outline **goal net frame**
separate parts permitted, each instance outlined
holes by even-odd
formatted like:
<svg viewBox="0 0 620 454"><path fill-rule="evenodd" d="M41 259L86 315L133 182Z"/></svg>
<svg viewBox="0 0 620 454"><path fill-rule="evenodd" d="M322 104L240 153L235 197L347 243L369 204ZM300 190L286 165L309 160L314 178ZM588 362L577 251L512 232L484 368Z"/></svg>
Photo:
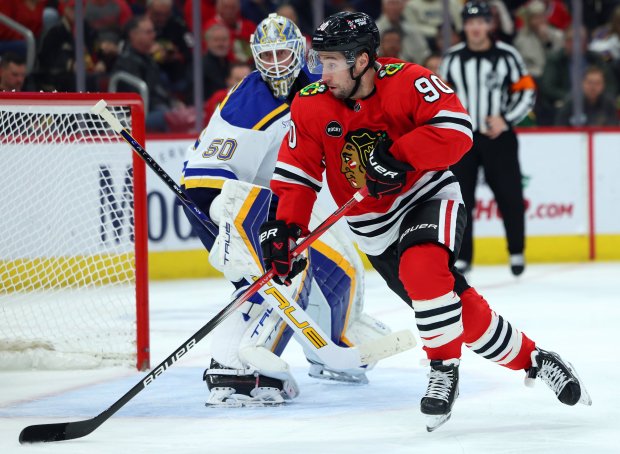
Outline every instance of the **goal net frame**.
<svg viewBox="0 0 620 454"><path fill-rule="evenodd" d="M137 154L131 151L131 146L125 144L131 155L131 164L133 168L133 223L135 298L135 320L136 324L135 353L135 365L138 370L145 370L150 367L149 338L148 258L148 230L146 178L146 169L145 164ZM126 108L130 112L131 122L131 132L134 138L143 145L145 141L145 115L143 102L139 95L128 93L50 93L0 92L0 105L7 106L22 106L26 108L40 106L46 106L84 107L86 111L103 98L110 107ZM8 290L3 288L8 275L0 276L0 296ZM17 208L25 212L30 208L26 205ZM116 134L119 143L124 143L122 138ZM15 200L16 205L22 204L22 200ZM3 310L0 306L0 316ZM1 136L4 129L0 129Z"/></svg>

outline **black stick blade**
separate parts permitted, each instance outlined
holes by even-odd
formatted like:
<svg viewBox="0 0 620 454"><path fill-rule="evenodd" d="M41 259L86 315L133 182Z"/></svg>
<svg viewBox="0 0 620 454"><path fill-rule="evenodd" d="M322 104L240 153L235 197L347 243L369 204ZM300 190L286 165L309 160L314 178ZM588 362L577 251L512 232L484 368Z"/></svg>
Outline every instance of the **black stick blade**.
<svg viewBox="0 0 620 454"><path fill-rule="evenodd" d="M93 419L90 420L66 423L45 424L29 426L23 429L19 437L20 444L30 443L49 442L68 440L82 437L89 434L100 425Z"/></svg>

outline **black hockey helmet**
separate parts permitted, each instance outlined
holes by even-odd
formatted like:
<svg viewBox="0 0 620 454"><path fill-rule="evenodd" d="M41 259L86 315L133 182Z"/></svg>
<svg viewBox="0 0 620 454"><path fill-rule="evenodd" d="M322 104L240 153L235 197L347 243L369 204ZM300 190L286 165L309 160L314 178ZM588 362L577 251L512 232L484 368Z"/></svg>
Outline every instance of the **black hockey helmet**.
<svg viewBox="0 0 620 454"><path fill-rule="evenodd" d="M476 0L466 2L462 10L462 18L464 23L468 19L476 17L480 17L486 20L490 21L492 17L491 9L489 5L486 1Z"/></svg>
<svg viewBox="0 0 620 454"><path fill-rule="evenodd" d="M378 27L370 16L362 12L339 12L327 18L315 31L312 38L312 49L308 52L307 65L310 72L316 74L324 74L348 68L351 78L356 82L347 98L352 98L359 88L362 76L371 68L375 67L380 38ZM341 52L345 58L343 63L330 62L324 66L319 52ZM354 75L355 58L363 52L369 53L369 61L365 68L358 75Z"/></svg>
<svg viewBox="0 0 620 454"><path fill-rule="evenodd" d="M337 13L327 18L315 31L312 38L312 48L317 51L339 51L344 53L352 52L356 55L363 51L367 51L371 59L374 59L377 53L380 42L380 36L378 28L375 22L368 14L361 12L345 12Z"/></svg>

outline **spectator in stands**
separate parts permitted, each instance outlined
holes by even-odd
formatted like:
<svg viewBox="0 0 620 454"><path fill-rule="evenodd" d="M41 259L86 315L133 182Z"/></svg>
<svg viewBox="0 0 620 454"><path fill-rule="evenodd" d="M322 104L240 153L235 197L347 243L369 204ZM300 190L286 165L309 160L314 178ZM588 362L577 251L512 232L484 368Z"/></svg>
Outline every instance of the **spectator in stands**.
<svg viewBox="0 0 620 454"><path fill-rule="evenodd" d="M35 38L39 37L42 31L43 25L43 12L47 4L47 0L0 0L0 13L29 29L33 33ZM26 45L24 36L13 29L0 23L0 54L9 51L26 55Z"/></svg>
<svg viewBox="0 0 620 454"><path fill-rule="evenodd" d="M378 54L382 57L389 57L394 58L403 59L402 54L402 35L400 31L394 28L390 28L381 32L381 40Z"/></svg>
<svg viewBox="0 0 620 454"><path fill-rule="evenodd" d="M191 92L190 85L191 62L193 42L193 37L180 17L173 14L173 0L147 0L147 6L146 15L152 20L156 34L156 42L152 53L155 60L168 79L172 91L182 98L187 99Z"/></svg>
<svg viewBox="0 0 620 454"><path fill-rule="evenodd" d="M437 31L434 43L435 43L434 47L430 48L432 53L443 54L448 49L462 41L462 34L457 32L452 25L450 26L449 41L444 50L444 38L443 27L438 27Z"/></svg>
<svg viewBox="0 0 620 454"><path fill-rule="evenodd" d="M546 10L547 22L551 25L561 30L565 30L570 27L572 19L567 5L565 1L561 0L543 0L546 6Z"/></svg>
<svg viewBox="0 0 620 454"><path fill-rule="evenodd" d="M605 94L605 76L601 68L595 66L587 68L583 78L582 87L584 98L584 109L585 121L584 125L589 126L617 126L619 122L614 100L609 95ZM564 105L558 113L556 120L556 125L568 126L576 124L572 117L573 113L573 101L569 95Z"/></svg>
<svg viewBox="0 0 620 454"><path fill-rule="evenodd" d="M85 20L96 32L100 41L108 41L118 43L122 36L123 27L127 24L132 15L131 10L126 0L90 0L85 3L85 9L84 14Z"/></svg>
<svg viewBox="0 0 620 454"><path fill-rule="evenodd" d="M226 88L221 89L213 93L209 99L204 103L204 123L203 128L208 123L216 108L223 100L227 95L230 89L242 81L245 77L251 73L252 69L248 63L236 62L230 66L228 75L226 79Z"/></svg>
<svg viewBox="0 0 620 454"><path fill-rule="evenodd" d="M10 52L4 53L0 59L0 91L22 91L23 86L26 78L26 63L25 59L22 55Z"/></svg>
<svg viewBox="0 0 620 454"><path fill-rule="evenodd" d="M229 59L238 61L247 62L251 61L250 37L256 28L256 24L241 15L241 11L240 0L216 0L216 16L207 22L205 32L215 23L221 24L226 26L230 32L231 46L231 51L229 55Z"/></svg>
<svg viewBox="0 0 620 454"><path fill-rule="evenodd" d="M287 18L292 21L299 18L298 12L294 6L288 3L283 3L285 4L280 5L275 11L276 14Z"/></svg>
<svg viewBox="0 0 620 454"><path fill-rule="evenodd" d="M571 89L571 68L572 62L573 28L567 29L563 48L548 55L544 70L541 78L539 88L540 102L536 108L537 121L539 125L553 125L558 111L563 105ZM617 91L617 84L610 69L598 54L586 50L587 38L587 31L582 26L578 38L581 42L582 53L582 64L584 68L588 66L599 66L605 74L605 92L615 98Z"/></svg>
<svg viewBox="0 0 620 454"><path fill-rule="evenodd" d="M61 21L45 32L40 43L38 55L38 64L36 77L39 87L45 91L59 91L70 92L76 90L74 25L75 19L75 0L61 0L59 7L61 14ZM95 33L86 22L84 28L85 53L86 87L88 91L100 91L99 80L109 69L104 60L99 60L91 53L94 45Z"/></svg>
<svg viewBox="0 0 620 454"><path fill-rule="evenodd" d="M609 19L613 14L613 10L620 4L620 0L583 0L583 7L582 11L583 15L583 23L587 28L589 30L595 30L607 23Z"/></svg>
<svg viewBox="0 0 620 454"><path fill-rule="evenodd" d="M359 11L364 12L371 16L375 20L380 16L381 12L381 5L379 1L375 0L350 0L350 4L354 9L354 11Z"/></svg>
<svg viewBox="0 0 620 454"><path fill-rule="evenodd" d="M231 63L229 59L231 44L230 32L228 28L222 24L218 23L214 23L206 32L205 36L208 50L203 59L204 96L207 100L213 93L226 87L226 78L230 69Z"/></svg>
<svg viewBox="0 0 620 454"><path fill-rule="evenodd" d="M389 29L397 31L400 35L402 44L400 54L402 59L411 62L420 63L430 54L430 50L425 38L412 24L408 23L404 15L405 4L405 0L382 0L382 13L376 22L378 29L382 34ZM395 37L392 33L392 41L395 41Z"/></svg>
<svg viewBox="0 0 620 454"><path fill-rule="evenodd" d="M299 22L299 16L296 9L292 4L288 3L284 3L275 10L276 14L283 17L287 18L293 22L293 23L298 24ZM306 49L311 49L311 34L306 35L302 33L306 40Z"/></svg>
<svg viewBox="0 0 620 454"><path fill-rule="evenodd" d="M538 83L543 72L547 56L551 52L560 50L563 47L564 39L562 31L548 24L546 19L545 10L545 4L540 0L531 0L522 10L522 16L525 23L515 38L514 45L522 56L528 70Z"/></svg>
<svg viewBox="0 0 620 454"><path fill-rule="evenodd" d="M427 68L436 74L438 74L442 58L441 55L437 54L431 54L426 58L422 64L422 66L426 67Z"/></svg>
<svg viewBox="0 0 620 454"><path fill-rule="evenodd" d="M270 13L275 12L277 8L282 2L277 0L241 0L241 12L242 16L257 24L267 17Z"/></svg>
<svg viewBox="0 0 620 454"><path fill-rule="evenodd" d="M496 41L501 41L512 44L515 34L515 27L514 22L507 8L502 0L486 0L491 10L492 20L491 36Z"/></svg>
<svg viewBox="0 0 620 454"><path fill-rule="evenodd" d="M113 72L124 71L144 81L148 88L148 104L149 108L146 117L146 123L147 131L163 132L168 131L182 132L190 130L195 120L195 113L184 107L182 103L173 99L166 85L160 69L151 55L151 51L155 44L155 30L152 22L147 16L138 16L131 19L127 25L128 44L116 62ZM138 92L137 87L120 82L119 91Z"/></svg>
<svg viewBox="0 0 620 454"><path fill-rule="evenodd" d="M85 2L84 17L85 21L95 33L93 51L96 55L98 60L102 61L108 69L113 67L120 52L120 42L123 35L123 30L126 25L132 16L131 10L126 0L90 0Z"/></svg>
<svg viewBox="0 0 620 454"><path fill-rule="evenodd" d="M610 20L607 24L593 32L593 37L589 47L589 50L599 53L605 60L610 62L613 67L616 68L616 78L620 78L620 4L614 10Z"/></svg>
<svg viewBox="0 0 620 454"><path fill-rule="evenodd" d="M437 31L444 21L443 0L408 0L404 13L407 20L413 27L424 35L431 49L437 49L435 41ZM462 21L460 13L462 8L462 2L459 0L449 0L450 16L455 29L459 34L462 29Z"/></svg>

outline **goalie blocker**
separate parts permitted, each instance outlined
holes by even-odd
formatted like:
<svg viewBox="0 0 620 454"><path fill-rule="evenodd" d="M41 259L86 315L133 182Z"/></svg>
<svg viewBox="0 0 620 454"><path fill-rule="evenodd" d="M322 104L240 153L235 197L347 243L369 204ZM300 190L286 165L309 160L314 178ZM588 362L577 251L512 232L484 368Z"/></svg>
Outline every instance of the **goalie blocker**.
<svg viewBox="0 0 620 454"><path fill-rule="evenodd" d="M280 404L286 399L294 398L300 391L287 363L279 357L295 332L289 325L300 327L309 322L299 322L305 317L312 321L299 332L307 339L300 339L310 365L309 376L353 383L367 383L366 371L374 367L374 363L361 367L338 368L325 362L325 352L321 343L326 341L319 333L329 338L330 344L342 347L358 345L381 338L391 332L386 326L363 312L363 266L355 248L345 235L333 228L323 234L308 251L309 266L295 279L290 287L275 285L263 289L223 322L214 332L211 351L213 359L204 376L210 391L207 404L235 406ZM262 260L257 228L268 218L271 201L271 191L265 188L236 180L226 180L219 195L205 194L204 190L187 190L191 199L202 198L208 204L210 217L219 227L219 234L213 243L197 229L206 247L211 246L209 260L214 267L219 270L242 291L250 278L262 274ZM306 311L300 315L287 305L290 299ZM313 227L321 222L321 217L313 212ZM273 297L282 301L274 307ZM286 324L281 317L281 313L288 318ZM323 358L317 355L319 347Z"/></svg>

